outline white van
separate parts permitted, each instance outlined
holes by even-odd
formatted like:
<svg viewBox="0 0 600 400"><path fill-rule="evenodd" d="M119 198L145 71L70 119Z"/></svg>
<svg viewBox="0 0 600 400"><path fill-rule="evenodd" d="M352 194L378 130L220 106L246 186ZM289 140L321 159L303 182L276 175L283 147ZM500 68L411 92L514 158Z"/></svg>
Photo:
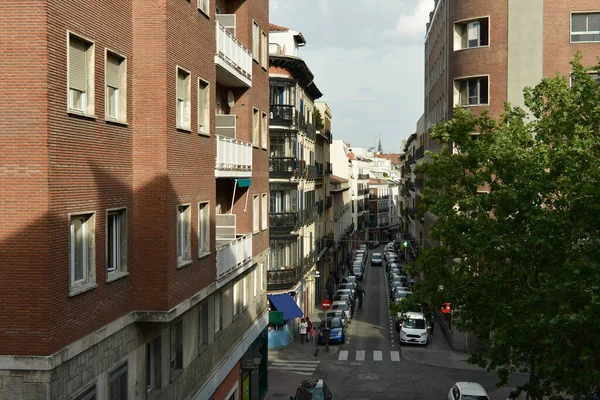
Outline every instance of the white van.
<svg viewBox="0 0 600 400"><path fill-rule="evenodd" d="M400 325L400 343L411 343L427 345L428 339L428 335L427 324L424 316L422 313L414 312L409 312L404 315Z"/></svg>

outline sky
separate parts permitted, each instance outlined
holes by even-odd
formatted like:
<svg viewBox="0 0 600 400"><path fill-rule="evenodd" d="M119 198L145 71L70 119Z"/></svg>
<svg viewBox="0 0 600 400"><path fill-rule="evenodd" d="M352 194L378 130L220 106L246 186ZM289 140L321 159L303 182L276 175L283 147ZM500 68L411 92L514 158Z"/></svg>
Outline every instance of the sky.
<svg viewBox="0 0 600 400"><path fill-rule="evenodd" d="M351 143L353 147L376 147L380 137L384 153L401 153L402 140L416 131L416 123L423 113L424 83L424 35L429 13L434 7L434 0L270 0L270 22L302 33L308 43L298 51L315 77L315 83L323 94L321 100L327 102L332 111L332 134L334 139L340 139Z"/></svg>

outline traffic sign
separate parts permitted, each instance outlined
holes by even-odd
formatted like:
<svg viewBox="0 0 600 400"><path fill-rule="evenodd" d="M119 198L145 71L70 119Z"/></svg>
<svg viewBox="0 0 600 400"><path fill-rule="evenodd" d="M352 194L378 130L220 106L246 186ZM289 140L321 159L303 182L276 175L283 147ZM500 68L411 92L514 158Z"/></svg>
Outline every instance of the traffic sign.
<svg viewBox="0 0 600 400"><path fill-rule="evenodd" d="M441 307L441 309L442 313L447 314L451 313L451 304L447 302Z"/></svg>
<svg viewBox="0 0 600 400"><path fill-rule="evenodd" d="M322 301L321 305L323 310L329 310L331 308L331 304L332 304L330 300L326 299Z"/></svg>

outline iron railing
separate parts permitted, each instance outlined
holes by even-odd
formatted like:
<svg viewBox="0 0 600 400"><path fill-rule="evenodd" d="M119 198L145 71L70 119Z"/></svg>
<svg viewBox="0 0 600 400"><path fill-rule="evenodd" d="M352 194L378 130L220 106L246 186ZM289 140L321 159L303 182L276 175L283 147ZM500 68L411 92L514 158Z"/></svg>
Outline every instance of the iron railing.
<svg viewBox="0 0 600 400"><path fill-rule="evenodd" d="M295 177L299 178L305 176L307 172L305 168L305 162L302 160L298 160L293 157L270 157L270 168L269 173L270 177L275 178L286 178Z"/></svg>
<svg viewBox="0 0 600 400"><path fill-rule="evenodd" d="M272 104L270 106L270 124L273 125L293 126L297 125L297 112L294 105Z"/></svg>
<svg viewBox="0 0 600 400"><path fill-rule="evenodd" d="M415 158L418 159L422 158L424 155L424 146L420 146L420 147L416 149L415 154Z"/></svg>

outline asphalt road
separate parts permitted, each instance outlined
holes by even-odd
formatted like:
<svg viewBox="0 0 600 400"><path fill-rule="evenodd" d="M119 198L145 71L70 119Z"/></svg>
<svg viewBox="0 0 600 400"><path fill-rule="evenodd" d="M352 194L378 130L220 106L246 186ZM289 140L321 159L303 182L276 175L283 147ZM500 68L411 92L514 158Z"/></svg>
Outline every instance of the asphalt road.
<svg viewBox="0 0 600 400"><path fill-rule="evenodd" d="M384 268L368 264L363 284L365 295L363 307L357 310L347 330L348 338L345 345L332 345L329 353L319 346L315 356L314 346L307 347L294 343L270 356L269 382L270 390L268 399L286 399L293 395L298 382L311 376L324 379L332 391L334 399L357 400L396 399L445 399L450 388L456 381L471 381L480 383L488 392L492 400L505 400L510 388L525 381L526 377L522 375L513 375L507 388L495 388L497 379L495 374L469 365L464 361L468 355L453 352L439 329L427 346L409 345L399 345L398 339L388 307L387 279ZM287 365L275 369L276 365ZM381 248L369 251L382 251Z"/></svg>

